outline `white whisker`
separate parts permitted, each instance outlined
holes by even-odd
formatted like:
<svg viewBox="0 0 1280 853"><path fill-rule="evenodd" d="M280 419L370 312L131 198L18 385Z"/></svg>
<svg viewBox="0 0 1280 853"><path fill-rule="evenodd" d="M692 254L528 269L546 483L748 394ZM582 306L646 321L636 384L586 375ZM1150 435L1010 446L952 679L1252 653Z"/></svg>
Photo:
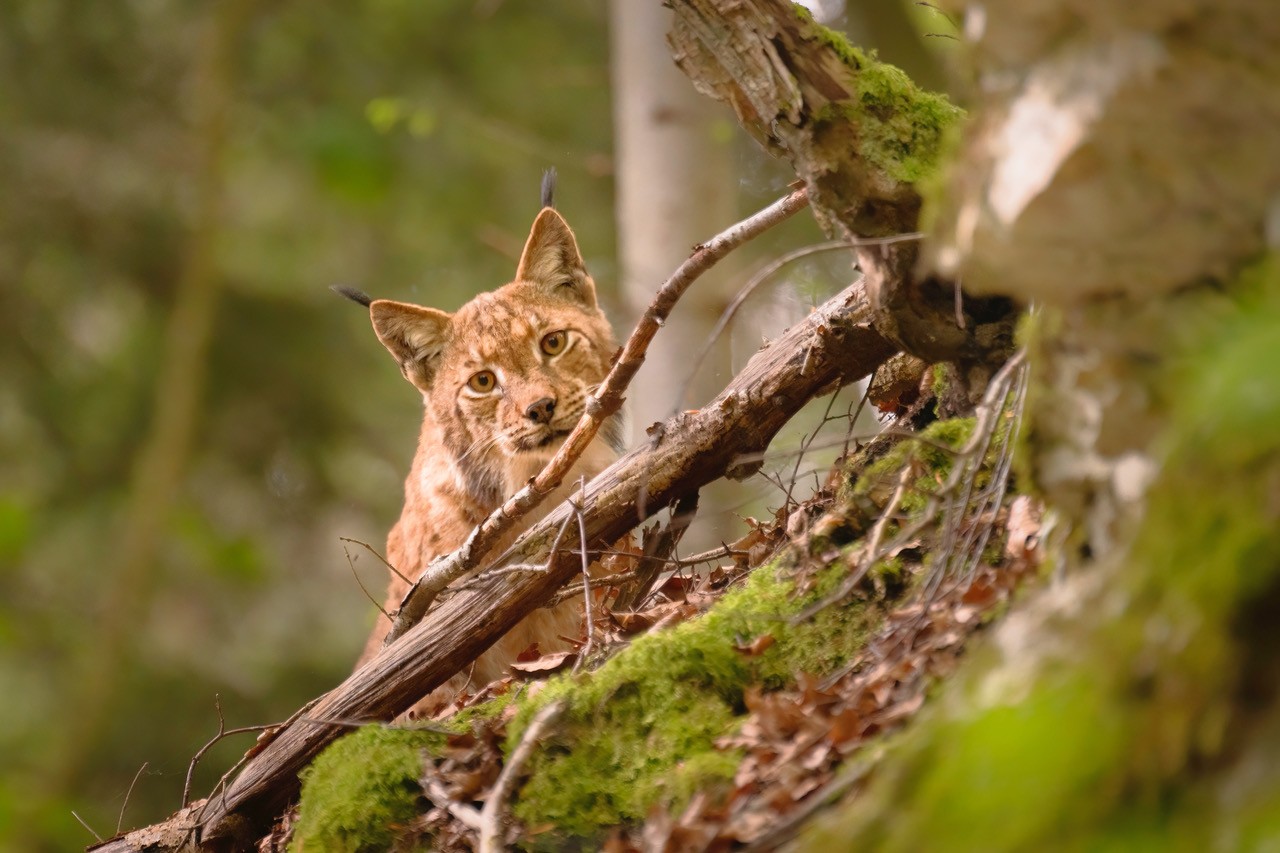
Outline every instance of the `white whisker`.
<svg viewBox="0 0 1280 853"><path fill-rule="evenodd" d="M474 441L457 459L458 463L465 461L472 453L486 451L498 443L501 437L501 433L490 436L482 437Z"/></svg>

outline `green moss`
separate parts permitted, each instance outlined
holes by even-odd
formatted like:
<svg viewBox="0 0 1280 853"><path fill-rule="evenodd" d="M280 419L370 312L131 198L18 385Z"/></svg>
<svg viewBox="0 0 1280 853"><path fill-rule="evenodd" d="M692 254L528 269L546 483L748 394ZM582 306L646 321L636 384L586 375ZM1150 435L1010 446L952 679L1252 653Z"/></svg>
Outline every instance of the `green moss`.
<svg viewBox="0 0 1280 853"><path fill-rule="evenodd" d="M976 422L971 418L959 418L935 422L919 434L921 440L906 438L897 444L882 457L868 467L853 488L854 498L870 498L879 506L886 504L896 486L899 473L911 459L920 464L922 473L902 497L901 508L906 512L916 512L924 507L930 495L936 492L940 482L948 476L955 459L955 453L947 448L958 450L968 441Z"/></svg>
<svg viewBox="0 0 1280 853"><path fill-rule="evenodd" d="M399 833L399 827L413 819L420 812L422 759L421 750L440 747L442 735L422 730L370 725L337 740L303 773L299 815L290 850L299 851L381 851L389 848Z"/></svg>
<svg viewBox="0 0 1280 853"><path fill-rule="evenodd" d="M931 366L931 390L934 396L940 400L946 395L949 384L953 379L953 369L947 363L938 363Z"/></svg>
<svg viewBox="0 0 1280 853"><path fill-rule="evenodd" d="M860 70L871 61L865 53L850 43L843 34L817 22L806 7L793 3L792 8L801 22L807 25L805 35L815 38L832 49L844 64L854 71Z"/></svg>
<svg viewBox="0 0 1280 853"><path fill-rule="evenodd" d="M877 616L863 605L829 608L804 623L792 625L788 619L805 605L835 588L847 567L828 567L808 595L797 596L786 568L774 565L755 570L743 588L727 595L707 614L669 631L643 636L589 677L556 679L521 710L509 733L509 747L513 747L536 708L558 697L568 702L555 739L542 748L531 762L532 776L521 793L514 812L529 825L553 824L558 832L541 842L555 847L565 843L566 836L591 840L610 826L642 820L652 804L663 803L679 809L695 791L727 786L739 764L740 754L715 748L716 740L737 730L744 712L743 693L752 684L776 687L792 682L798 672L823 673L844 662L858 648ZM735 648L767 633L775 642L760 655L750 656Z"/></svg>
<svg viewBox="0 0 1280 853"><path fill-rule="evenodd" d="M963 111L951 104L945 96L920 90L899 68L876 61L867 65L858 78L857 107L862 116L859 128L859 153L897 180L906 183L915 183L935 173L946 132L963 115Z"/></svg>
<svg viewBox="0 0 1280 853"><path fill-rule="evenodd" d="M856 127L858 154L899 182L915 183L934 175L946 139L964 113L944 96L922 90L898 67L882 62L851 44L843 34L817 23L806 8L793 4L796 14L806 25L804 34L828 46L851 72L856 83L855 96L850 100L833 102L820 109L814 117L815 124L842 124Z"/></svg>

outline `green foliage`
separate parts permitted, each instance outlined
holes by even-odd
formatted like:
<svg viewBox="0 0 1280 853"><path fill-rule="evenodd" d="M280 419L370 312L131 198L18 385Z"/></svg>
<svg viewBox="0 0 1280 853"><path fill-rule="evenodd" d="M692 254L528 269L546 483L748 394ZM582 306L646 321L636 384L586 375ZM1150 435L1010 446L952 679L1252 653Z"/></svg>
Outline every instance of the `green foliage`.
<svg viewBox="0 0 1280 853"><path fill-rule="evenodd" d="M422 730L371 725L343 737L326 749L302 775L302 791L291 851L333 851L337 853L370 853L387 850L398 835L398 829L421 812L423 749L439 748L443 741L442 735Z"/></svg>
<svg viewBox="0 0 1280 853"><path fill-rule="evenodd" d="M14 819L0 818L0 849L72 849L92 840L70 811L109 836L130 781L144 760L150 764L129 799L124 828L157 821L173 811L189 756L216 731L215 694L231 726L282 719L347 673L375 613L352 579L339 534L380 545L397 512L422 406L373 335L365 313L327 292L334 282L451 309L476 292L507 281L538 202L541 170L558 166L561 205L608 300L614 240L608 90L606 8L588 0L554 5L389 2L249 4L229 47L224 149L211 173L202 175L201 100L208 91L205 38L225 4L89 4L12 0L0 16L0 67L5 73L0 209L0 467L4 470L0 509L0 691L0 763L25 780ZM164 399L154 399L179 282L187 275L198 226L198 187L209 177L223 206L214 230L215 323L200 405L180 466L183 481L153 522L160 544L145 582L128 591L127 631L108 704L84 709L71 700L89 650L101 645L104 603L126 575L115 566L139 458ZM62 780L45 779L73 724L96 715L103 727ZM206 793L244 749L228 741L201 762L193 787ZM387 573L373 556L351 547L356 569L377 597Z"/></svg>

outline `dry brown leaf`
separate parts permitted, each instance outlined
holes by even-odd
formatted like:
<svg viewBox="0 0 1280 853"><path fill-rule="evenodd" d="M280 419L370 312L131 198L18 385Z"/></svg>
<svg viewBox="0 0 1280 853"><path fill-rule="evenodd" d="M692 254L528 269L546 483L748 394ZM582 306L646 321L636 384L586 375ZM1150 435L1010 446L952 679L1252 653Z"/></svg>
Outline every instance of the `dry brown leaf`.
<svg viewBox="0 0 1280 853"><path fill-rule="evenodd" d="M544 655L534 660L514 663L509 666L516 673L528 676L540 676L550 674L562 670L577 660L577 651L565 651Z"/></svg>

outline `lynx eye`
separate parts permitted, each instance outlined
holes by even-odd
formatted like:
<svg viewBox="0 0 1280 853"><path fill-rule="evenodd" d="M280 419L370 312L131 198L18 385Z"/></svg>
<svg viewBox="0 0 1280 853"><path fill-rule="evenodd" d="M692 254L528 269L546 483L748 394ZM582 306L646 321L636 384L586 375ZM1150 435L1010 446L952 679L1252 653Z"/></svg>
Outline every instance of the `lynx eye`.
<svg viewBox="0 0 1280 853"><path fill-rule="evenodd" d="M491 371L487 370L483 370L471 376L467 384L470 389L478 393L489 393L495 389L497 382L495 374Z"/></svg>
<svg viewBox="0 0 1280 853"><path fill-rule="evenodd" d="M557 355L563 351L567 342L567 333L562 330L549 333L542 338L540 345L543 352L549 356L553 356Z"/></svg>

